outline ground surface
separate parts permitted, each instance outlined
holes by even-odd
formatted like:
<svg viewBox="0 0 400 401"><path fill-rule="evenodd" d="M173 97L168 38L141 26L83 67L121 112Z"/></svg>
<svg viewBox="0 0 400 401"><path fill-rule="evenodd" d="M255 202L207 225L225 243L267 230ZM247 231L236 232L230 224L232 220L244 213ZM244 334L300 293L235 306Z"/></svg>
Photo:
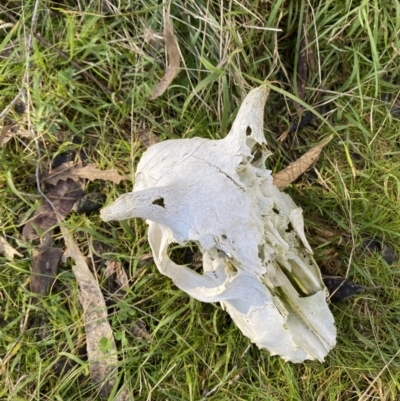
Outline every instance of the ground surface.
<svg viewBox="0 0 400 401"><path fill-rule="evenodd" d="M85 351L85 333L75 280L68 263L60 263L50 294L34 300L30 291L30 269L37 242L24 239L21 229L41 202L34 177L48 170L57 156L72 151L100 169L115 169L129 179L117 185L109 181L86 181L85 192L101 192L109 202L131 188L136 165L148 140L194 137L219 138L225 136L247 91L268 79L278 90L272 90L266 107L265 134L272 154L267 166L277 172L327 135L336 132L315 166L287 189L305 213L307 235L324 274L347 277L369 289L331 306L338 327L338 344L323 363L288 364L253 346L243 355L249 343L217 305L201 304L180 291L143 258L148 250L145 224L140 220L114 224L103 223L97 214L70 214L66 221L103 288L119 353L121 377L132 390L136 400L234 400L399 400L400 271L396 256L400 251L400 143L400 3L394 0L356 1L173 1L171 16L182 59L180 73L160 98L149 100L152 89L165 73L166 55L162 39L164 4L150 0L132 1L82 0L38 1L38 19L32 23L35 2L9 0L0 5L0 112L5 109L24 86L27 90L3 120L2 126L16 124L12 129L2 131L0 175L0 235L21 254L13 258L0 255L0 398L6 400L97 400L96 386L89 380ZM128 292L115 294L115 283L103 278L107 260L120 261L131 283ZM139 320L145 323L151 340L141 338L132 327ZM295 99L324 115L325 121L313 117ZM51 245L63 248L63 240L56 229ZM193 254L177 250L177 256L192 261ZM36 34L30 47L28 37L32 25Z"/></svg>

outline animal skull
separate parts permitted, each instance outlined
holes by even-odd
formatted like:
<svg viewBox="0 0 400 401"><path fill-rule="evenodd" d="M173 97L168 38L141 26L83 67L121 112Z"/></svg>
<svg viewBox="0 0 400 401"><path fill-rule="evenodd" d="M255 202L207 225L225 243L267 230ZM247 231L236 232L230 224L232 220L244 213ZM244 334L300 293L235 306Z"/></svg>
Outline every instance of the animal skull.
<svg viewBox="0 0 400 401"><path fill-rule="evenodd" d="M101 211L103 221L130 219L136 217L146 219L149 226L148 237L156 265L161 273L171 278L178 287L196 299L205 302L219 302L240 329L251 341L288 361L301 362L309 358L322 361L335 344L336 332L334 321L326 300L327 293L304 232L302 210L296 206L291 198L274 186L271 171L265 168L265 161L269 154L263 132L264 107L268 94L266 87L259 87L249 93L240 108L229 135L219 141L200 138L169 140L150 146L138 164L134 191L121 196L112 204ZM172 243L184 244L190 241L197 243L203 255L203 275L187 267L175 264L167 255L168 246Z"/></svg>

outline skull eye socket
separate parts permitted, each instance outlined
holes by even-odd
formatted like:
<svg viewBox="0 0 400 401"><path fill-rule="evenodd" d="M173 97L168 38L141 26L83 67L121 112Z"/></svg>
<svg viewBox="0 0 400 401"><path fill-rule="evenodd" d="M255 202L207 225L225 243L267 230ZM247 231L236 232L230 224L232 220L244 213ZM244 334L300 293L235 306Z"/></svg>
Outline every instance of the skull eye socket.
<svg viewBox="0 0 400 401"><path fill-rule="evenodd" d="M168 247L167 251L169 259L175 263L179 265L185 265L196 271L200 274L204 274L203 267L203 257L199 247L196 242L190 242L184 245L180 245L177 243L171 243Z"/></svg>

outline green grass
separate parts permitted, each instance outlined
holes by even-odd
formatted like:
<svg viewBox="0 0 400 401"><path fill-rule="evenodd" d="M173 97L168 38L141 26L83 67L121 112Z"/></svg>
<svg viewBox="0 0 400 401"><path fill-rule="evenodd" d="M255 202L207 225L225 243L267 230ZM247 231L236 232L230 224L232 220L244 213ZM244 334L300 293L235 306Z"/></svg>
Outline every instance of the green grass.
<svg viewBox="0 0 400 401"><path fill-rule="evenodd" d="M183 62L183 69L162 98L148 101L152 89L164 73L165 53L163 45L156 37L162 35L163 3L152 0L109 2L105 0L40 1L36 31L52 45L34 40L30 61L29 87L29 118L36 133L41 156L39 160L35 140L16 136L0 150L0 229L10 243L24 255L11 261L0 255L0 358L8 357L0 377L0 399L16 401L31 400L96 400L96 390L88 377L88 364L84 357L85 335L76 282L68 264L60 267L57 286L36 305L29 290L29 273L34 245L23 239L21 225L38 205L34 180L37 163L44 172L56 155L68 150L83 150L100 169L113 168L133 178L136 165L144 150L137 138L137 132L145 127L161 139L200 137L224 138L247 91L268 79L279 90L272 90L266 107L265 134L273 155L267 163L276 172L334 130L335 134L316 165L287 190L305 214L307 233L320 266L331 275L348 275L354 281L371 289L350 299L331 306L338 329L338 344L323 363L289 364L253 346L242 356L249 343L219 306L199 303L180 291L152 265L141 266L138 258L149 251L144 222L132 220L125 224L104 224L97 214L69 217L67 221L85 255L96 255L96 240L109 247L93 259L110 309L110 321L118 342L121 378L131 387L136 400L201 400L204 394L220 384L209 400L265 400L302 401L399 400L400 273L399 263L388 265L378 253L369 253L362 248L363 239L375 236L400 255L400 122L389 113L400 93L400 3L394 0L356 1L218 1L173 1L171 12ZM18 23L0 30L0 52L9 49L0 63L0 113L20 90L25 74L24 37L29 31L34 1L6 1L0 9L0 21L12 22L6 12L11 13ZM297 66L303 25L307 31L316 64L307 81L304 102L313 109L329 104L328 120L315 122L282 142L277 139L288 129L297 113L291 98L298 96ZM123 298L115 298L101 274L108 259L121 260L131 280L131 288ZM132 181L117 185L96 181L87 188L105 193L108 202L132 188ZM136 319L144 320L152 337L150 344L134 337L128 329ZM71 63L77 63L113 92L112 96L77 70ZM28 116L11 111L7 117L26 127ZM60 369L63 359L77 362L69 371ZM58 234L53 245L64 246ZM66 53L67 59L62 58L56 48ZM280 32L263 29L280 28Z"/></svg>

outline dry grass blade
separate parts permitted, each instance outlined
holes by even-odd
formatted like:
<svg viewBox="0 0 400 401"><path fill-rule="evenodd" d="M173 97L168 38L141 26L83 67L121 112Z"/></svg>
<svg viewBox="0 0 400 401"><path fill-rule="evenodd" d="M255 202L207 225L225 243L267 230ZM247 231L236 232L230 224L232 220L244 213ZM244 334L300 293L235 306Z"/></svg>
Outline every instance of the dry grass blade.
<svg viewBox="0 0 400 401"><path fill-rule="evenodd" d="M22 257L23 255L21 254L15 249L10 245L8 243L5 238L4 238L0 236L0 254L4 254L5 257L11 260L13 260L15 255Z"/></svg>
<svg viewBox="0 0 400 401"><path fill-rule="evenodd" d="M90 366L90 373L92 381L100 386L100 397L109 397L116 381L117 365L118 361L115 343L112 330L109 324L108 319L107 310L103 296L97 282L90 271L85 259L72 236L68 231L66 226L60 225L66 246L75 263L72 268L79 287L79 299L83 309L84 313L88 358ZM107 347L100 349L99 345L105 338L107 342Z"/></svg>
<svg viewBox="0 0 400 401"><path fill-rule="evenodd" d="M168 57L168 63L165 75L163 77L160 82L156 85L151 94L150 99L151 100L155 99L161 96L166 90L176 76L179 72L180 68L180 54L178 46L175 39L174 31L172 22L170 16L170 9L168 5L165 13L164 24L164 31L163 33L166 50Z"/></svg>
<svg viewBox="0 0 400 401"><path fill-rule="evenodd" d="M277 173L273 176L274 184L277 187L281 189L290 184L294 181L310 167L318 158L323 148L333 137L333 135L330 135L294 162L290 163L286 168Z"/></svg>

